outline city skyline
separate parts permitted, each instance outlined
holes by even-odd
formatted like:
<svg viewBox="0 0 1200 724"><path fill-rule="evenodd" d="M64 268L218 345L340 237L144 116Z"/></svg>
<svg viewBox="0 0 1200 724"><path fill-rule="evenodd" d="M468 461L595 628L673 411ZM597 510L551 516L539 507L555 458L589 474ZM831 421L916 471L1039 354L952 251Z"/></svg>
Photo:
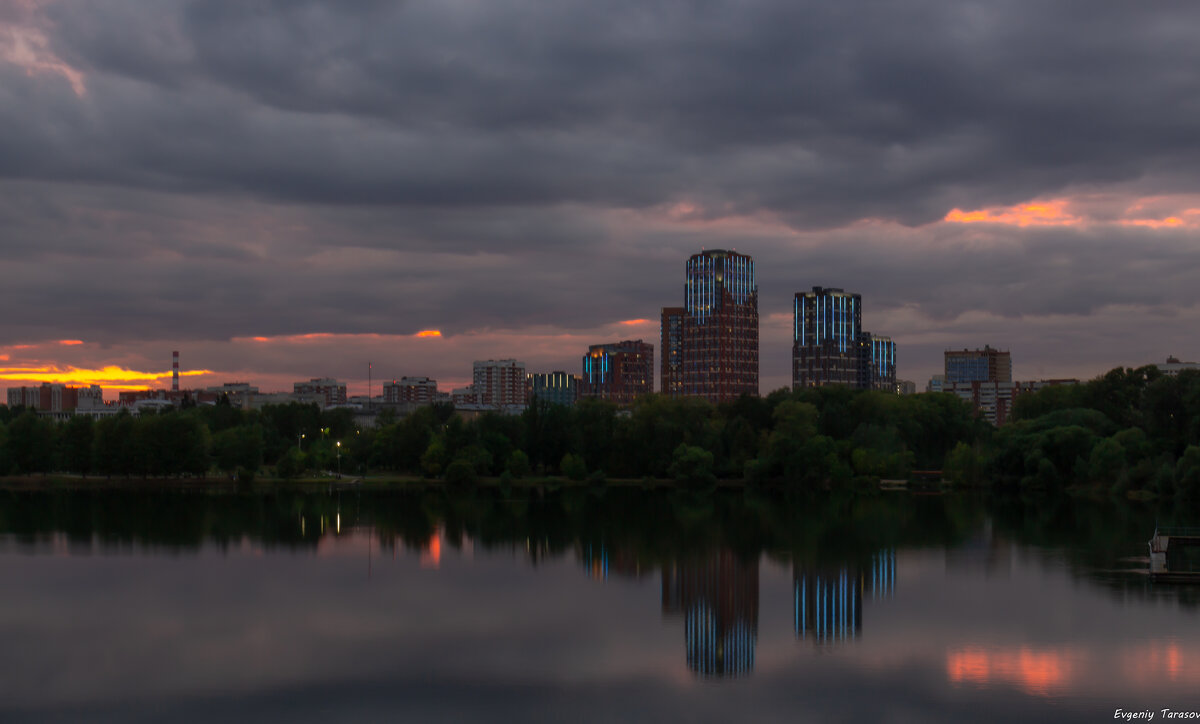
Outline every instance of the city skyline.
<svg viewBox="0 0 1200 724"><path fill-rule="evenodd" d="M385 379L427 375L447 389L470 383L472 360L518 358L532 371L575 370L588 345L618 339L658 340L659 311L682 297L681 261L702 249L732 249L753 257L759 273L760 394L791 385L792 295L816 285L852 289L869 300L862 326L887 333L900 349L898 377L922 384L941 369L943 350L989 346L1013 351L1015 378L1091 378L1112 368L1200 357L1190 332L1200 324L1200 194L1193 134L1200 81L1185 71L1200 54L1189 35L1200 9L1185 4L1148 8L1101 0L1085 15L1042 3L932 2L914 5L863 4L859 13L822 3L772 1L691 5L559 3L497 2L248 5L241 3L19 0L0 10L0 387L43 382L169 387L171 350L181 351L181 388L204 387L237 380L276 390L311 377L336 377L361 395L373 362L376 395Z"/></svg>

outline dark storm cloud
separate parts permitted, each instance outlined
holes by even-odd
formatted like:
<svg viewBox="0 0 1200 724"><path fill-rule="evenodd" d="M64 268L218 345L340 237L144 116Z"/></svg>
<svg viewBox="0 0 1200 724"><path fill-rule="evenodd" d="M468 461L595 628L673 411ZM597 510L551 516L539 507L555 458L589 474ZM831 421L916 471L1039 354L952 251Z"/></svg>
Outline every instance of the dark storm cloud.
<svg viewBox="0 0 1200 724"><path fill-rule="evenodd" d="M1200 11L1188 4L1089 3L1086 14L1069 5L1028 2L803 3L760 0L738 3L424 2L113 2L49 4L47 28L54 51L87 75L92 97L54 115L73 132L52 137L6 126L14 145L25 135L35 157L19 167L34 175L252 192L273 198L375 204L540 204L568 201L635 207L687 196L720 211L774 209L801 226L838 224L864 216L918 223L938 218L951 207L1013 202L1066 186L1189 172L1179 162L1196 160L1191 138L1200 110L1194 73L1200 54L1186 30L1200 21Z"/></svg>
<svg viewBox="0 0 1200 724"><path fill-rule="evenodd" d="M1027 229L928 224L956 207L967 210L1102 189L1117 196L1197 193L1200 48L1191 37L1200 9L1189 3L1092 2L1085 7L1039 2L582 2L345 2L46 0L0 9L0 19L45 53L32 63L0 42L0 252L5 278L0 343L71 337L115 345L122 341L338 333L598 328L622 319L656 319L660 307L681 302L683 259L700 248L739 248L758 260L762 317L790 314L792 293L818 284L863 292L870 312L910 308L934 326L968 312L984 309L1014 323L1049 315L1094 316L1117 304L1165 314L1200 304L1193 284L1200 262L1185 232L1121 228ZM763 350L764 368L786 366L786 338ZM879 218L917 227L853 222Z"/></svg>

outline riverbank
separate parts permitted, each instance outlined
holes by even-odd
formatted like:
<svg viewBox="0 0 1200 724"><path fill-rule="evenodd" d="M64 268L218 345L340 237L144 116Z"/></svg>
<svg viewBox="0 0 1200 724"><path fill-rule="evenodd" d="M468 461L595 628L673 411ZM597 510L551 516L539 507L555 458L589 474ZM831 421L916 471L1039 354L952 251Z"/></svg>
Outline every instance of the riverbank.
<svg viewBox="0 0 1200 724"><path fill-rule="evenodd" d="M453 486L442 480L417 476L383 475L330 477L284 478L257 476L252 482L238 481L224 476L155 478L151 477L105 477L56 474L52 475L15 476L0 477L0 491L97 491L114 490L153 491L170 490L200 492L236 492L282 490L313 492L328 490L399 490L495 488L510 489L633 488L651 490L677 490L690 488L672 479L607 479L602 482L572 480L560 476L516 478L484 477L467 486ZM745 480L718 480L715 487L719 489L743 489L747 487Z"/></svg>

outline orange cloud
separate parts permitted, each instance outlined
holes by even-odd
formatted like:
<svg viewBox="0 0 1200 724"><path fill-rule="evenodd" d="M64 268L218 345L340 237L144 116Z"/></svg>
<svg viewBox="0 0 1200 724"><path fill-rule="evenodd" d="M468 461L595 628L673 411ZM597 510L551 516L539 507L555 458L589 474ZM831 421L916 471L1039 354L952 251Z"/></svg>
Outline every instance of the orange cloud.
<svg viewBox="0 0 1200 724"><path fill-rule="evenodd" d="M619 324L624 325L632 326L650 323L651 320L645 319L632 319L630 320L624 320L619 322Z"/></svg>
<svg viewBox="0 0 1200 724"><path fill-rule="evenodd" d="M1153 229L1200 228L1200 208L1196 207L1197 195L1152 196L1135 198L1113 194L1089 194L1046 200L1035 200L1009 207L995 207L966 211L956 208L945 215L943 222L965 224L992 224L1016 226L1064 226L1109 225Z"/></svg>
<svg viewBox="0 0 1200 724"><path fill-rule="evenodd" d="M1157 229L1160 228L1168 228L1181 226L1185 223L1179 217L1171 216L1161 220L1153 219L1123 219L1116 222L1123 226L1137 226Z"/></svg>
<svg viewBox="0 0 1200 724"><path fill-rule="evenodd" d="M82 345L84 341L78 340L59 340L58 343L60 345L69 346Z"/></svg>
<svg viewBox="0 0 1200 724"><path fill-rule="evenodd" d="M436 337L438 338L443 337L441 331L436 329L430 329L428 330L422 330L418 332L415 336L421 338L432 337Z"/></svg>
<svg viewBox="0 0 1200 724"><path fill-rule="evenodd" d="M65 62L50 49L50 43L43 33L33 28L9 25L7 28L0 26L0 37L0 59L21 68L30 77L47 73L59 75L66 79L77 96L82 97L86 94L85 78L81 72Z"/></svg>
<svg viewBox="0 0 1200 724"><path fill-rule="evenodd" d="M5 354L0 354L0 361L9 361L10 357L9 355Z"/></svg>
<svg viewBox="0 0 1200 724"><path fill-rule="evenodd" d="M1064 199L1022 204L1006 208L996 207L966 212L956 208L947 213L944 218L945 222L966 224L975 223L1000 224L1021 226L1067 226L1083 224L1083 219L1066 211L1069 201Z"/></svg>
<svg viewBox="0 0 1200 724"><path fill-rule="evenodd" d="M390 336L375 333L355 334L331 333L306 333L308 334L268 336L236 337L232 338L233 342L245 342L249 341L262 343L267 342L300 343L333 340L362 339L384 339Z"/></svg>

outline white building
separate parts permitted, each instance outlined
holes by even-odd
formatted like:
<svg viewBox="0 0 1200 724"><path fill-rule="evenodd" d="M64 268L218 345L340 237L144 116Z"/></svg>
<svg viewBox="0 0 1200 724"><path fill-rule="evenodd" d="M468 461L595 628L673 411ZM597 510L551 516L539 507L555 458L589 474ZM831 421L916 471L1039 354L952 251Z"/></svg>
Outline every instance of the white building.
<svg viewBox="0 0 1200 724"><path fill-rule="evenodd" d="M474 362L473 379L473 387L478 397L479 404L497 409L518 406L525 406L527 402L527 388L525 364L512 359L478 361Z"/></svg>

